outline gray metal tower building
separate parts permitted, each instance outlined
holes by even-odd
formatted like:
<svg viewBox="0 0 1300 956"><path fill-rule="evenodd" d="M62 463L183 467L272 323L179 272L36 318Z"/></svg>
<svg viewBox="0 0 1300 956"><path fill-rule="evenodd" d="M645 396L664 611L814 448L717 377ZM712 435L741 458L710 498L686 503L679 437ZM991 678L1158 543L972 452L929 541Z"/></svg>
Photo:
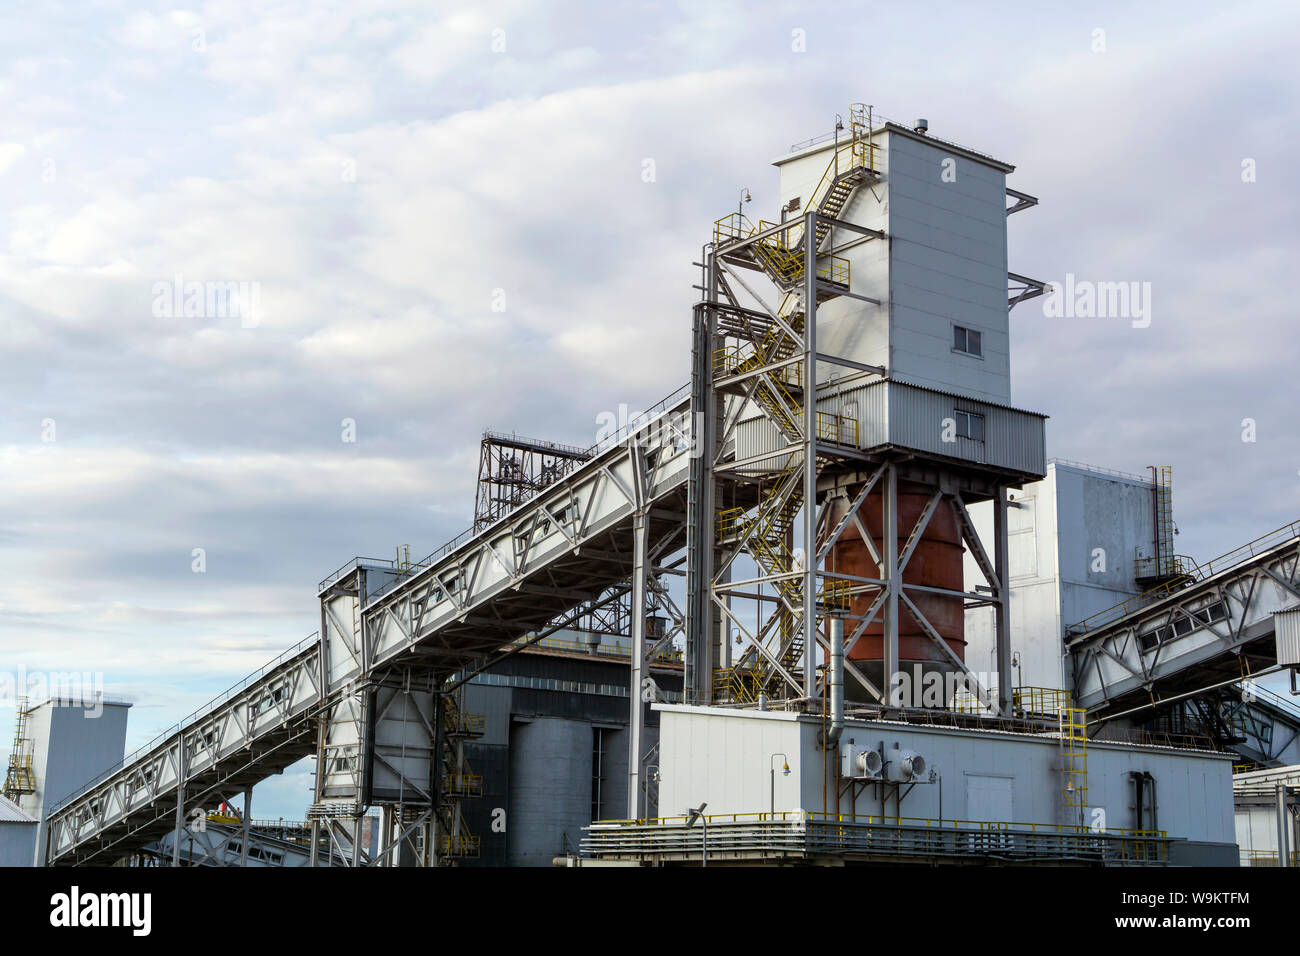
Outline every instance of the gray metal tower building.
<svg viewBox="0 0 1300 956"><path fill-rule="evenodd" d="M884 703L904 666L962 673L981 699L997 684L996 710L1011 712L1006 569L1006 489L1044 474L1044 416L1010 406L1008 310L1044 287L1007 270L1006 218L1037 201L1005 187L1009 164L895 123L876 124L870 107L854 105L848 128L780 160L780 220L751 222L741 211L718 220L702 268L703 298L696 308L691 406L704 432L690 478L686 691L689 702L822 698L830 615L845 616L849 694ZM961 655L963 608L988 605L996 610L998 642L996 681L972 672ZM973 531L968 504L995 501L996 525L991 554ZM960 569L962 545L975 555L983 582L966 584Z"/></svg>

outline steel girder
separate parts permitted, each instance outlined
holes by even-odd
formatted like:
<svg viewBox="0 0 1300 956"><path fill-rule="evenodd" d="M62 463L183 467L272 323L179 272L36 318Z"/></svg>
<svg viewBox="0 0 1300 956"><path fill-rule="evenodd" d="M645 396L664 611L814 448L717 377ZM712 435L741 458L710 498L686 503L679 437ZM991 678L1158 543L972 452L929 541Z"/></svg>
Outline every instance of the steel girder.
<svg viewBox="0 0 1300 956"><path fill-rule="evenodd" d="M653 554L661 555L684 543L686 471L692 448L689 401L682 401L654 420L633 426L630 433L521 508L421 568L366 568L360 564L323 587L321 638L307 641L183 729L132 757L121 768L83 790L49 815L46 860L55 865L110 860L151 843L183 822L185 812L222 792L235 792L325 747L347 754L346 727L358 727L359 689L370 675L401 665L419 665L450 675L500 652L532 631L547 632L582 615L609 613L608 601L633 574L632 525L640 486ZM334 768L356 786L364 760Z"/></svg>
<svg viewBox="0 0 1300 956"><path fill-rule="evenodd" d="M452 671L476 656L490 653L546 625L557 616L633 575L633 517L637 509L637 484L644 481L652 541L681 534L689 443L676 437L690 434L686 404L668 413L676 424L642 456L649 474L636 476L633 449L624 445L579 467L571 476L446 556L366 601L363 647L334 673L339 680L367 668L408 661L439 662Z"/></svg>
<svg viewBox="0 0 1300 956"><path fill-rule="evenodd" d="M1276 662L1272 614L1300 600L1300 537L1295 537L1110 622L1066 640L1072 664L1075 700L1089 710L1093 720L1112 718L1129 709L1158 704L1217 683L1246 678Z"/></svg>
<svg viewBox="0 0 1300 956"><path fill-rule="evenodd" d="M49 813L46 859L53 865L73 864L118 857L153 842L196 809L204 809L216 794L240 792L251 782L283 769L315 750L315 712L320 700L319 643L313 640L194 721L136 755L122 766Z"/></svg>

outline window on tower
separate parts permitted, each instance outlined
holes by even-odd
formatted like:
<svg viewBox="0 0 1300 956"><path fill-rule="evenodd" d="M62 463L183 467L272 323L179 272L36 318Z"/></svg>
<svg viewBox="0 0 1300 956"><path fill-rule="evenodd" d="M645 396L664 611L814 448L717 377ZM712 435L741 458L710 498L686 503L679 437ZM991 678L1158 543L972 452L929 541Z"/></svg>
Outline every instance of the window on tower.
<svg viewBox="0 0 1300 956"><path fill-rule="evenodd" d="M957 436L977 441L983 441L985 437L984 416L976 413L957 410L955 412L956 432Z"/></svg>
<svg viewBox="0 0 1300 956"><path fill-rule="evenodd" d="M954 326L954 339L953 350L959 352L982 357L982 337L980 332L960 326Z"/></svg>

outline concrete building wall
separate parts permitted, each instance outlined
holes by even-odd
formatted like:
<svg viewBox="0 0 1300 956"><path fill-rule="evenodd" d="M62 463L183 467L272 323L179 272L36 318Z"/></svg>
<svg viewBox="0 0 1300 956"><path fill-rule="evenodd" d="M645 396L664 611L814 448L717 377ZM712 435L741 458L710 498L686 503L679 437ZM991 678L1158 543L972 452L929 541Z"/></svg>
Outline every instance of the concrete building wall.
<svg viewBox="0 0 1300 956"><path fill-rule="evenodd" d="M683 808L707 801L709 813L753 813L768 810L771 754L788 753L792 777L778 780L777 810L836 812L836 761L818 746L821 719L801 718L793 714L661 706L663 792ZM837 812L933 819L970 819L1025 823L1092 823L1071 817L1063 805L1059 744L1053 739L1020 734L979 732L852 720L842 736L872 750L883 743L887 752L896 744L923 754L941 782L914 786L897 810L892 798L882 807L879 787L864 787L853 805L846 793ZM1174 837L1225 844L1233 843L1231 757L1188 751L1093 742L1088 747L1088 806L1103 809L1107 828L1136 828L1129 773L1146 771L1157 780L1158 826Z"/></svg>

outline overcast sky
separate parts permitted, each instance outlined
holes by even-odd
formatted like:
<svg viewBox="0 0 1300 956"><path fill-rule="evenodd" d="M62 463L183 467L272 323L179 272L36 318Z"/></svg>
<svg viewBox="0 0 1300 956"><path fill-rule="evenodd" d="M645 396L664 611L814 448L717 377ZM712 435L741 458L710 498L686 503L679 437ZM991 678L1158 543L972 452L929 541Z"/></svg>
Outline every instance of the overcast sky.
<svg viewBox="0 0 1300 956"><path fill-rule="evenodd" d="M1172 463L1179 551L1206 559L1300 516L1293 281L1300 256L1296 171L1300 10L1289 4L1002 4L995 15L969 4L521 3L464 5L363 1L250 4L217 1L186 8L139 2L36 3L0 23L0 396L0 669L102 671L109 693L134 699L129 744L139 744L316 628L315 582L355 555L425 554L466 527L472 514L479 438L485 427L589 445L602 411L644 407L688 380L692 259L746 186L756 214L776 218L776 156L828 130L853 100L1018 166L1008 184L1042 200L1010 221L1010 268L1041 279L1150 282L1151 322L1046 317L1038 299L1012 311L1013 403L1048 413L1048 454L1132 472ZM252 283L261 306L254 319L168 314L166 290L177 282ZM257 816L299 816L309 797L302 772L269 782ZM204 548L206 572L192 571L194 548ZM1245 418L1254 419L1257 441L1241 441Z"/></svg>

